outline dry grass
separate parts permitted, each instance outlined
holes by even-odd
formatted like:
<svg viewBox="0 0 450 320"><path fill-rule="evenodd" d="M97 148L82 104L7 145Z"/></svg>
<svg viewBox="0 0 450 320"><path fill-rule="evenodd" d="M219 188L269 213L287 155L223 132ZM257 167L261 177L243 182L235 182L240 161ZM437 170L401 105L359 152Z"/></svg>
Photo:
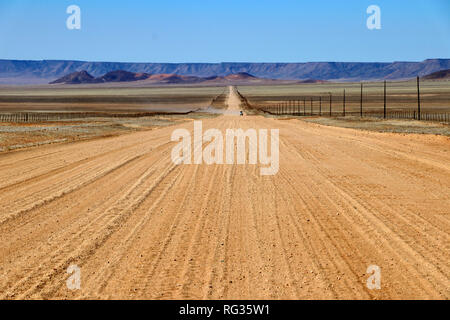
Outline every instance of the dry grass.
<svg viewBox="0 0 450 320"><path fill-rule="evenodd" d="M90 118L74 121L52 121L37 123L0 123L0 152L4 152L38 146L48 144L71 142L118 135L137 131L148 130L158 127L171 125L182 121L182 118L170 117L143 117L141 118Z"/></svg>
<svg viewBox="0 0 450 320"><path fill-rule="evenodd" d="M301 109L303 106L303 99L306 98L306 107L309 108L310 104L310 98L313 98L313 104L314 110L318 110L319 106L318 98L322 96L322 106L325 111L329 111L329 97L331 92L332 96L332 107L333 111L341 111L343 106L343 90L346 89L346 111L350 112L359 111L360 105L360 83L326 83L322 84L306 84L271 86L245 86L239 87L239 91L256 107L263 107L269 105L273 105L281 101L299 100ZM422 110L425 112L450 112L450 81L421 81L421 92ZM417 89L415 81L387 82L387 109L397 111L417 108ZM365 112L377 112L382 111L383 105L383 82L370 82L363 84L363 106Z"/></svg>
<svg viewBox="0 0 450 320"><path fill-rule="evenodd" d="M448 136L450 137L450 125L448 124L422 121L412 120L396 120L392 119L386 120L370 118L348 117L331 118L325 117L312 117L308 118L304 118L303 121L329 126L341 127L380 132L387 132L408 134L412 133L417 134L432 134Z"/></svg>
<svg viewBox="0 0 450 320"><path fill-rule="evenodd" d="M0 87L0 112L37 111L110 111L114 112L121 111L159 111L184 112L209 106L213 98L217 96L223 92L223 87L155 87L143 88L109 87L65 86L47 86L21 87Z"/></svg>

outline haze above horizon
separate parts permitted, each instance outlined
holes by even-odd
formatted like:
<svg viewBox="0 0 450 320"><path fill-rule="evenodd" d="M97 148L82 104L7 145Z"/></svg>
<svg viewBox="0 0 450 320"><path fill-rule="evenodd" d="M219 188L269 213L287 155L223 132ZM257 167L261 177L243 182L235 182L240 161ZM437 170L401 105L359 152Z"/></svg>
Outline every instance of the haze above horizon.
<svg viewBox="0 0 450 320"><path fill-rule="evenodd" d="M383 0L349 0L344 3L328 0L311 2L283 0L275 1L260 0L236 1L179 1L161 2L139 0L125 3L121 1L49 0L43 5L31 0L0 2L0 59L31 60L77 60L84 61L194 63L247 62L316 62L325 61L348 62L373 62L418 61L429 59L450 57L450 2L446 0L434 0L430 1L410 0L389 1ZM81 30L69 30L66 26L67 15L66 10L69 5L78 5L81 10ZM366 10L372 4L381 8L381 30L369 30L365 24L369 15Z"/></svg>

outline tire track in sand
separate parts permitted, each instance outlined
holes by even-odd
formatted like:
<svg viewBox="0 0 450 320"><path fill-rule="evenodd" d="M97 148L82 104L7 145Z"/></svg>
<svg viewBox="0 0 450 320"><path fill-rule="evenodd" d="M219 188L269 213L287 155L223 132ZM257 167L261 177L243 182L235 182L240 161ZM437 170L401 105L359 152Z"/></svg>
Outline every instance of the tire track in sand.
<svg viewBox="0 0 450 320"><path fill-rule="evenodd" d="M192 132L192 123L89 142L49 146L0 157L1 206L5 211L1 213L0 236L3 246L0 250L0 297L9 299L26 298L209 298L224 299L255 298L268 299L319 298L350 299L449 298L449 235L450 181L448 174L450 155L442 151L450 147L449 138L370 133L347 129L318 126L295 120L279 120L249 116L245 117L221 117L203 120L204 128L233 128L280 128L280 170L275 176L259 176L259 165L172 165L170 135L173 129L183 127ZM82 269L82 289L74 292L65 289L66 269L73 262ZM379 264L382 270L382 289L375 291L365 288L366 269L369 264ZM9 171L13 165L15 177Z"/></svg>

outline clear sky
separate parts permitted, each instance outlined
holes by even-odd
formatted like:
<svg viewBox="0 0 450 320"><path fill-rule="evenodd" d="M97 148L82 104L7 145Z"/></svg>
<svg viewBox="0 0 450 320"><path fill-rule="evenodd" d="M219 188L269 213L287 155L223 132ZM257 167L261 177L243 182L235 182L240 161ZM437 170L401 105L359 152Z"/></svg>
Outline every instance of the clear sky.
<svg viewBox="0 0 450 320"><path fill-rule="evenodd" d="M407 61L419 61L429 58L450 58L450 0L314 0L310 1L296 0L158 0L119 0L0 0L0 59L49 59L138 62L297 62L320 61L368 61L372 62ZM81 30L69 30L66 26L66 8L73 3L81 8ZM381 12L381 30L369 30L366 25L368 5L379 5Z"/></svg>

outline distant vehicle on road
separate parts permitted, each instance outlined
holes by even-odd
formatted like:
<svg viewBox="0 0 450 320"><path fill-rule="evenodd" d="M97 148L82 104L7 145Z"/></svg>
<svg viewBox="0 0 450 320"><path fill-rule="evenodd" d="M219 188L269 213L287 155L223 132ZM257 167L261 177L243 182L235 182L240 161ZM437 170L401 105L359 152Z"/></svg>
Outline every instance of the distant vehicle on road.
<svg viewBox="0 0 450 320"><path fill-rule="evenodd" d="M240 112L240 116L243 116L243 111L241 110Z"/></svg>

